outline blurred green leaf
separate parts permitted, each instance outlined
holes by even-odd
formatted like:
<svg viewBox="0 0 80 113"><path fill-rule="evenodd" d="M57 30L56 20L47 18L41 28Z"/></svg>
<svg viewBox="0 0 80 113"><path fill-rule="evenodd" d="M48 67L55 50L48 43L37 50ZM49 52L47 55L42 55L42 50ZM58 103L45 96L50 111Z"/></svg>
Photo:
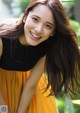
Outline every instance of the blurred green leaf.
<svg viewBox="0 0 80 113"><path fill-rule="evenodd" d="M72 103L75 104L79 104L80 106L80 100L72 100Z"/></svg>

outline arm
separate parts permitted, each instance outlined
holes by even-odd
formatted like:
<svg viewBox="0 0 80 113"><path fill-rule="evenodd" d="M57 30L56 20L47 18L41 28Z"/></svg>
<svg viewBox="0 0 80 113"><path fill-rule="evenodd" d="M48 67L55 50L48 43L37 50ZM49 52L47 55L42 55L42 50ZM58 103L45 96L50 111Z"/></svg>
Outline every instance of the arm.
<svg viewBox="0 0 80 113"><path fill-rule="evenodd" d="M42 57L38 62L33 68L27 81L23 90L20 102L17 113L25 113L25 111L26 111L31 100L34 94L39 80L44 70L45 61L45 57Z"/></svg>

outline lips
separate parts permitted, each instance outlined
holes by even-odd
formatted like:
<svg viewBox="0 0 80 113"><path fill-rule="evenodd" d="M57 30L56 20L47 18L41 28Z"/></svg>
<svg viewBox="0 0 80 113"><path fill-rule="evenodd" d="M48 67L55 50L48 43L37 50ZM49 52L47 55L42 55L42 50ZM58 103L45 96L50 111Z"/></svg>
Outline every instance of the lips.
<svg viewBox="0 0 80 113"><path fill-rule="evenodd" d="M32 39L35 40L39 40L41 37L37 35L32 32L30 32L31 36Z"/></svg>

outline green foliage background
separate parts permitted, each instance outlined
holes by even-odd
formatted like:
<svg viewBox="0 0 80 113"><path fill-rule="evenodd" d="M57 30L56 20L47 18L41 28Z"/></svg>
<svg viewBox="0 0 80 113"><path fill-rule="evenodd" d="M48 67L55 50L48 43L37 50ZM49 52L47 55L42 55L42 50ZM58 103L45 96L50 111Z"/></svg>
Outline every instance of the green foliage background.
<svg viewBox="0 0 80 113"><path fill-rule="evenodd" d="M18 6L20 7L21 11L21 13L24 12L28 5L30 1L31 0L18 0Z"/></svg>

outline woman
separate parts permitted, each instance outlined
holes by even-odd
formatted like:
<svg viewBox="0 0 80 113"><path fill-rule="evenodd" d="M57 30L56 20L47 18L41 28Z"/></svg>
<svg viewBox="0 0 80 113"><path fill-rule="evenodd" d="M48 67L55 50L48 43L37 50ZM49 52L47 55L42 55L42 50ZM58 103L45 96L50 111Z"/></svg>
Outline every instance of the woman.
<svg viewBox="0 0 80 113"><path fill-rule="evenodd" d="M79 51L76 39L76 35L69 23L69 21L61 4L58 0L34 0L32 1L31 1L28 7L25 11L23 16L21 19L11 26L6 25L2 24L0 28L0 54L1 58L0 65L1 69L0 70L0 84L1 82L0 89L0 102L1 108L5 108L6 109L8 107L10 113L57 113L58 111L56 106L55 97L61 90L64 86L64 94L65 94L69 91L75 93L74 90L75 89L74 85L77 84L78 86L77 79L77 75L79 74L80 70L80 51ZM45 77L46 73L48 75ZM7 105L7 106L1 106L3 105Z"/></svg>

